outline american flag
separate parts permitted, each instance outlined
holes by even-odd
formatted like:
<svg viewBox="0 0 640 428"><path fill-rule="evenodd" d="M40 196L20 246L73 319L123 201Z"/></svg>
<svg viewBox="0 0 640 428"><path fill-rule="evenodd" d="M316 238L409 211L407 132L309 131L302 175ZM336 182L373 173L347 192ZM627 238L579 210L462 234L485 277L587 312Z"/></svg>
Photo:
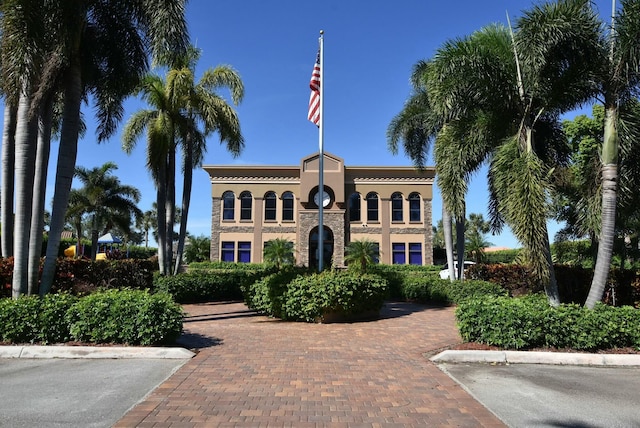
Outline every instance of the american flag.
<svg viewBox="0 0 640 428"><path fill-rule="evenodd" d="M310 82L310 86L311 92L309 103L308 119L319 127L320 121L320 51L318 51L311 78Z"/></svg>

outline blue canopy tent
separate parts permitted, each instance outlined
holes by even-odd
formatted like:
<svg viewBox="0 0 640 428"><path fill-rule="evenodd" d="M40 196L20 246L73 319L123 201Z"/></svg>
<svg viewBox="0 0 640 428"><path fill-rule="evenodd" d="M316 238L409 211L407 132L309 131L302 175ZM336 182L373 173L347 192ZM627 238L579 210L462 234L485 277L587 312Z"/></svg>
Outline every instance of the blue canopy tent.
<svg viewBox="0 0 640 428"><path fill-rule="evenodd" d="M107 248L110 252L113 248L113 244L121 244L122 240L118 237L114 236L110 233L108 233L98 238L98 254L103 253L103 254L107 252ZM106 258L106 255L98 258L102 259ZM104 248L100 251L103 244Z"/></svg>

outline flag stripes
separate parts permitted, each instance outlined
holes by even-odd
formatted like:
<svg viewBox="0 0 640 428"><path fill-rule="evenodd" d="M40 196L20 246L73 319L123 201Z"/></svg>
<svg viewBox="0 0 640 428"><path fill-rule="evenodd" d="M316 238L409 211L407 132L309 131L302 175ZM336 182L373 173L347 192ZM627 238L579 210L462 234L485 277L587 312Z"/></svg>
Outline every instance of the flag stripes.
<svg viewBox="0 0 640 428"><path fill-rule="evenodd" d="M311 93L309 103L308 119L316 125L319 126L320 122L320 87L321 83L320 78L320 51L318 51L317 57L314 66L311 79L310 84Z"/></svg>

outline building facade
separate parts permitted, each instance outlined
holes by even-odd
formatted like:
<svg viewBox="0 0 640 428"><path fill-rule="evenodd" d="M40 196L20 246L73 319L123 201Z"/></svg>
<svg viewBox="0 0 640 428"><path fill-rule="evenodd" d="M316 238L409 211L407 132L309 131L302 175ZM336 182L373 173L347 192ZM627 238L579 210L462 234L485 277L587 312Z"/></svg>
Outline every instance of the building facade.
<svg viewBox="0 0 640 428"><path fill-rule="evenodd" d="M273 239L283 238L294 243L296 261L299 265L316 266L319 252L318 236L319 204L323 203L324 246L324 266L343 266L345 247L349 242L366 239L376 242L380 250L380 263L433 265L431 200L435 171L432 167L419 172L414 167L346 167L342 158L324 152L323 196L318 194L319 174L319 152L304 158L299 166L203 166L210 176L212 191L211 261L262 262L264 244Z"/></svg>

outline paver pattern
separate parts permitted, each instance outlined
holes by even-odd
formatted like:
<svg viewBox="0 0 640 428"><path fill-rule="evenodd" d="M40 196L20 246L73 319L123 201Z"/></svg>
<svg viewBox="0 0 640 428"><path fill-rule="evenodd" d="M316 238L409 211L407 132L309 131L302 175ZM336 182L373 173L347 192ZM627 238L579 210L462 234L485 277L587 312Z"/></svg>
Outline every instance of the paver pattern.
<svg viewBox="0 0 640 428"><path fill-rule="evenodd" d="M504 427L503 423L431 362L427 357L462 340L455 327L453 308L393 302L385 304L379 320L353 323L313 324L285 322L258 315L241 303L215 303L183 306L187 314L181 345L200 349L199 353L120 420L117 427L390 427Z"/></svg>

